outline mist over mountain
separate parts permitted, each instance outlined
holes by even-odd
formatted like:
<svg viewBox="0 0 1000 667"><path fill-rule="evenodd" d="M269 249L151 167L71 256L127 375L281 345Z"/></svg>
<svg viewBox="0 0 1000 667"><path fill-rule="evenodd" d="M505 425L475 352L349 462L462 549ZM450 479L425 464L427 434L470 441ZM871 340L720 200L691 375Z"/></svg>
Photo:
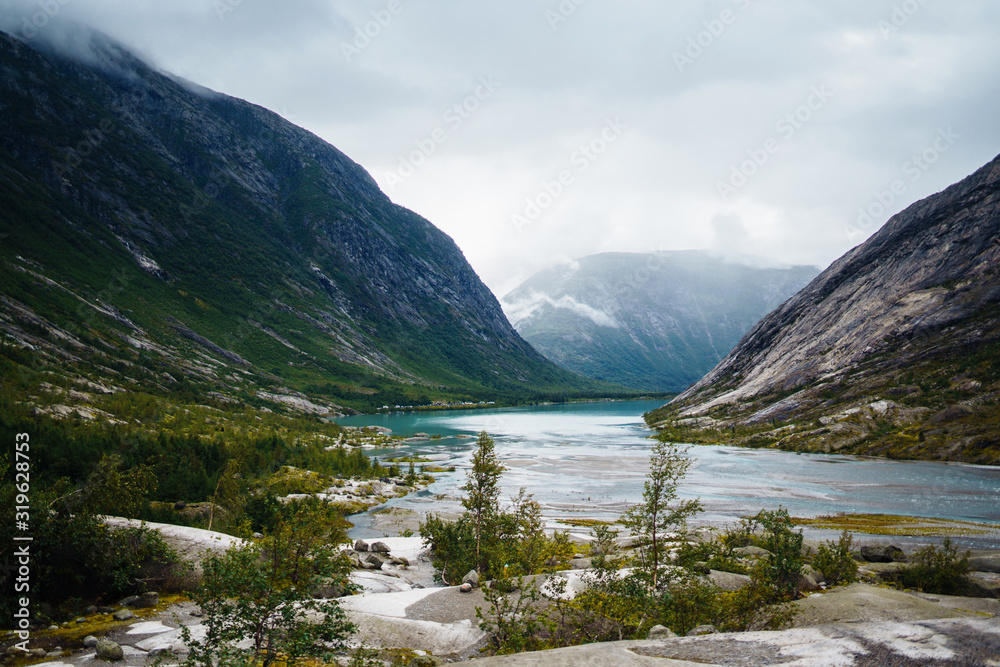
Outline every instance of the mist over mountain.
<svg viewBox="0 0 1000 667"><path fill-rule="evenodd" d="M719 365L665 408L648 416L648 420L686 440L719 438L756 446L770 445L810 451L835 451L913 458L930 458L1000 464L1000 157L966 179L894 215L872 238L843 256L804 289L757 324Z"/></svg>
<svg viewBox="0 0 1000 667"><path fill-rule="evenodd" d="M246 401L278 409L294 408L321 414L435 400L523 400L607 389L554 366L521 339L452 239L415 213L391 203L367 172L334 147L267 110L159 72L110 39L78 26L53 26L45 43L29 44L0 32L0 320L5 352L19 359L25 350L68 383L88 382L114 392L125 387L164 394Z"/></svg>
<svg viewBox="0 0 1000 667"><path fill-rule="evenodd" d="M614 382L643 391L678 392L690 386L721 360L759 319L809 282L820 271L814 267L761 268L724 260L701 251L643 253L612 253L593 255L537 273L502 299L504 308L519 333L548 358L565 368L599 380Z"/></svg>

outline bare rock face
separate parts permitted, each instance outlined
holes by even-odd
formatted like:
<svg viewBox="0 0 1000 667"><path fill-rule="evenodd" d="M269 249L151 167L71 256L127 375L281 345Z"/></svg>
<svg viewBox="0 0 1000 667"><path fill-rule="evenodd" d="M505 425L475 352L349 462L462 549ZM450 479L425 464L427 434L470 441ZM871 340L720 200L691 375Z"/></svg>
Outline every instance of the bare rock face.
<svg viewBox="0 0 1000 667"><path fill-rule="evenodd" d="M992 361L1000 347L1000 161L999 157L963 181L900 212L866 242L847 253L800 292L758 323L715 369L648 420L664 427L684 427L683 419L714 418L716 432L750 428L761 444L776 444L791 449L892 455L910 458L940 458L981 463L1000 463L1000 371ZM770 426L794 426L782 432L764 432Z"/></svg>

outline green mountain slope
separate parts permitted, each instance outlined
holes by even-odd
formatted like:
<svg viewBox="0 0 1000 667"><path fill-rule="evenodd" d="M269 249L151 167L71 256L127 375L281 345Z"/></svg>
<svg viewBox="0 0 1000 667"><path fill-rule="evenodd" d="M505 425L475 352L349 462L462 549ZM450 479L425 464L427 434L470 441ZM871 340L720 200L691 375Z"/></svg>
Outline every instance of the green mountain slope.
<svg viewBox="0 0 1000 667"><path fill-rule="evenodd" d="M421 217L392 203L362 168L315 136L264 109L158 73L102 35L77 34L75 57L0 33L0 322L5 392L35 394L46 372L46 384L113 394L125 390L197 401L240 402L272 409L324 414L438 400L510 402L605 392L610 388L570 374L544 359L519 337L452 240Z"/></svg>
<svg viewBox="0 0 1000 667"><path fill-rule="evenodd" d="M718 363L759 319L813 279L819 271L815 267L756 268L728 262L697 251L644 254L610 253L581 258L573 267L564 265L539 272L503 298L504 306L519 333L547 357L563 367L595 379L618 383L641 391L682 392Z"/></svg>

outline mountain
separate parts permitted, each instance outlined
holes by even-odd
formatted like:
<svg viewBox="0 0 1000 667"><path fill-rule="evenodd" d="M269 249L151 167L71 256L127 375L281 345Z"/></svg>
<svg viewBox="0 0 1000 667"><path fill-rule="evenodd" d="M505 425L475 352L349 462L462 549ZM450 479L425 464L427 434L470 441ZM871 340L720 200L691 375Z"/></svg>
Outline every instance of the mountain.
<svg viewBox="0 0 1000 667"><path fill-rule="evenodd" d="M715 369L664 408L647 415L647 420L687 441L722 441L756 446L1000 464L1000 161L999 157L968 178L894 216L876 234L838 260L797 295L761 321Z"/></svg>
<svg viewBox="0 0 1000 667"><path fill-rule="evenodd" d="M537 273L501 299L505 310L519 333L544 355L562 367L595 379L621 384L637 390L676 393L689 387L722 359L760 318L784 301L819 274L815 267L757 268L729 262L698 251L638 254L610 253L583 257L571 266L562 265Z"/></svg>
<svg viewBox="0 0 1000 667"><path fill-rule="evenodd" d="M453 240L415 213L391 203L365 170L328 143L267 110L156 71L108 38L79 27L59 32L54 24L45 33L60 36L60 45L27 43L0 32L0 322L3 378L8 387L25 373L43 373L47 386L84 393L129 391L322 414L439 400L504 402L605 391L609 388L563 371L537 353L511 327L494 296L478 278ZM28 392L41 382L23 381Z"/></svg>

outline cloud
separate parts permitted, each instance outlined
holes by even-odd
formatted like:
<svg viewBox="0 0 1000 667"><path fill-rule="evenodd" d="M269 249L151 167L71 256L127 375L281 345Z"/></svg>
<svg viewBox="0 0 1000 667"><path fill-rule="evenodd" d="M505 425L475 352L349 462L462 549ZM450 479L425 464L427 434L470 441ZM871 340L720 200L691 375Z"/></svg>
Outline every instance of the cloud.
<svg viewBox="0 0 1000 667"><path fill-rule="evenodd" d="M201 85L260 104L320 135L368 169L395 202L416 210L453 237L494 293L503 294L537 271L569 258L609 251L637 252L707 248L730 253L735 236L724 234L719 221L738 219L747 233L737 243L775 263L826 265L868 236L894 212L959 180L1000 153L1000 126L994 119L999 102L1000 2L924 3L901 19L885 3L804 3L791 0L721 0L717 3L586 2L554 26L545 13L560 10L556 0L402 2L388 19L386 0L348 3L302 0L273 3L232 0L47 0L0 0L0 15L15 23L57 4L60 18L88 23L136 49L160 68ZM963 138L914 181L872 227L857 228L858 210L904 173L903 165L949 126ZM390 175L439 128L447 133L403 180L390 186ZM503 83L495 93L461 110L461 124L449 120L448 112L470 98L485 75ZM741 168L749 174L733 196L721 199L717 187ZM601 146L602 129L617 116L629 127L615 142ZM511 219L532 201L545 204L528 226L517 227ZM825 86L833 97L810 108L811 90ZM689 50L697 57L680 70L674 57ZM588 148L597 156L582 171L578 157ZM735 19L718 28L722 10L731 10ZM557 189L560 174L569 171L573 181ZM348 59L343 46L364 44ZM219 15L220 2L233 9Z"/></svg>
<svg viewBox="0 0 1000 667"><path fill-rule="evenodd" d="M533 316L546 306L571 312L583 318L588 319L599 326L619 329L620 325L614 317L600 310L579 302L571 296L565 295L557 299L543 293L532 291L528 297L520 300L500 302L512 324L516 327Z"/></svg>

